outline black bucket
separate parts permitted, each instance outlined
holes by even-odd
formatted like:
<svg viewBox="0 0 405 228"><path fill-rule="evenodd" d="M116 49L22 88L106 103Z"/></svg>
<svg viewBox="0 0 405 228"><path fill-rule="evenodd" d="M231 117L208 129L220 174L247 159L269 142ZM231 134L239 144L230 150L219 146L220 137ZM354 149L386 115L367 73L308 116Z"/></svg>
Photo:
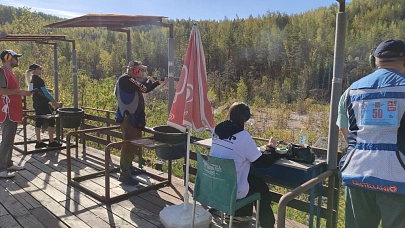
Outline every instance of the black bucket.
<svg viewBox="0 0 405 228"><path fill-rule="evenodd" d="M179 130L170 126L166 125L161 125L163 126L157 126L153 128L154 132L154 139L158 141L171 144L175 144L184 143L184 145L182 145L171 147L165 147L157 148L156 151L156 156L162 159L168 160L172 160L177 159L184 157L186 153L187 133L179 131Z"/></svg>
<svg viewBox="0 0 405 228"><path fill-rule="evenodd" d="M59 108L58 110L59 116L61 120L61 124L62 128L78 128L80 125L81 124L84 113L83 109L79 108Z"/></svg>

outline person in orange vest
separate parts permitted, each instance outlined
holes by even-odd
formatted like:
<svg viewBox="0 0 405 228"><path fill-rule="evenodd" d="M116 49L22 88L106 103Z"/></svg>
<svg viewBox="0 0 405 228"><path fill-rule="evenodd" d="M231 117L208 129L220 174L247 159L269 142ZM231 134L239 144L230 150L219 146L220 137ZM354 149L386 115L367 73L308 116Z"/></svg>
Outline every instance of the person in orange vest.
<svg viewBox="0 0 405 228"><path fill-rule="evenodd" d="M1 52L0 57L2 62L2 66L0 72L0 109L1 107L0 118L2 136L0 144L0 178L11 178L15 176L14 171L26 169L22 166L14 165L12 159L11 160L14 141L17 129L17 124L22 121L23 115L22 96L31 96L32 92L25 90L20 90L18 79L12 71L13 68L18 66L18 58L23 56L11 50L5 50Z"/></svg>

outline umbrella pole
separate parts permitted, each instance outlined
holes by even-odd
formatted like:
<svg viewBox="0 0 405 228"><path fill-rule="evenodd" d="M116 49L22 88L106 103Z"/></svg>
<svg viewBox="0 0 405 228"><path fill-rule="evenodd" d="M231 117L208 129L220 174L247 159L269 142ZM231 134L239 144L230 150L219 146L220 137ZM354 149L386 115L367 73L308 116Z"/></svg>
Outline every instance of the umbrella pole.
<svg viewBox="0 0 405 228"><path fill-rule="evenodd" d="M192 130L188 130L187 138L187 142L186 159L186 174L184 198L184 209L186 212L189 208L189 197L188 190L189 172L189 166L190 158L189 160L190 152L190 131Z"/></svg>

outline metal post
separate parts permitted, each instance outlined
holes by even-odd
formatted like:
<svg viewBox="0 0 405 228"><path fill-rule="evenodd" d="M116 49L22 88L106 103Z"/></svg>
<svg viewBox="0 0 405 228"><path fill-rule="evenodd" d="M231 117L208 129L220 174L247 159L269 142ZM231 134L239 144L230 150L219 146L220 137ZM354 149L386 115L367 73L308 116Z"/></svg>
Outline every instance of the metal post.
<svg viewBox="0 0 405 228"><path fill-rule="evenodd" d="M168 101L168 115L170 112L171 108L174 98L175 89L174 88L174 53L175 41L173 31L173 26L174 25L170 24L170 35L168 39L168 85L169 83L168 96L169 100Z"/></svg>
<svg viewBox="0 0 405 228"><path fill-rule="evenodd" d="M328 165L328 169L336 169L337 165L338 136L339 133L336 124L337 117L338 105L342 91L342 78L344 66L345 35L346 31L346 20L347 16L345 12L340 12L337 14L336 25L336 31L334 57L334 69L332 83L331 101L330 108L329 131L329 138L327 160Z"/></svg>
<svg viewBox="0 0 405 228"><path fill-rule="evenodd" d="M332 85L329 126L328 145L327 162L329 170L337 170L337 162L338 140L339 130L336 124L338 109L338 105L342 91L342 79L344 67L345 39L346 33L347 15L345 12L345 0L337 0L340 5L336 18L335 44L334 57L334 65ZM335 188L335 176L329 178L328 186L327 219L326 228L337 227L337 224L333 224L333 211L338 208L333 208L335 204L334 202L340 200L335 198L333 192Z"/></svg>
<svg viewBox="0 0 405 228"><path fill-rule="evenodd" d="M126 47L127 48L126 53L126 61L127 59L126 64L128 64L132 59L132 47L130 34L130 30L127 30L126 32L127 36Z"/></svg>
<svg viewBox="0 0 405 228"><path fill-rule="evenodd" d="M78 107L78 85L77 68L77 61L75 45L75 41L73 39L72 44L73 45L72 52L72 70L73 84L74 102L74 108L77 109Z"/></svg>
<svg viewBox="0 0 405 228"><path fill-rule="evenodd" d="M59 97L58 82L58 56L57 47L57 43L52 44L54 45L54 96L56 101L59 101Z"/></svg>

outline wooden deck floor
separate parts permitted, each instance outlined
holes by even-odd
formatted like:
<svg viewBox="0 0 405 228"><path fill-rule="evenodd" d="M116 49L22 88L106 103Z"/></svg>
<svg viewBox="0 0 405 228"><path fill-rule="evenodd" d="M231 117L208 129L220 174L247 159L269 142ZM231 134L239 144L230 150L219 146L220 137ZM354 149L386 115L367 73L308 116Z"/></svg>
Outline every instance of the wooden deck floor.
<svg viewBox="0 0 405 228"><path fill-rule="evenodd" d="M56 150L25 155L17 151L13 153L13 162L25 166L26 170L18 171L14 179L0 179L0 227L17 227L36 228L47 227L51 228L64 227L138 227L142 228L157 227L164 227L159 218L159 212L166 206L183 203L182 199L184 192L183 180L173 177L172 185L155 190L144 192L115 203L105 204L87 195L83 192L67 184L66 150ZM72 161L72 165L75 175L83 175L103 170L104 152L87 147L85 157L79 145L79 156ZM114 174L111 180L111 191L119 193L126 190L118 180L118 175ZM102 192L104 180L93 179L88 183ZM287 227L306 227L292 221L286 221ZM235 224L235 227L254 227L253 217L249 224ZM218 218L215 217L209 228L220 227ZM22 141L22 132L20 127L15 141ZM168 175L146 167L147 171L163 175ZM28 128L28 138L32 137L34 133L32 128ZM112 159L114 164L119 164L119 158L113 155ZM138 177L142 182L148 182L146 177ZM29 150L34 149L34 144L29 144Z"/></svg>

